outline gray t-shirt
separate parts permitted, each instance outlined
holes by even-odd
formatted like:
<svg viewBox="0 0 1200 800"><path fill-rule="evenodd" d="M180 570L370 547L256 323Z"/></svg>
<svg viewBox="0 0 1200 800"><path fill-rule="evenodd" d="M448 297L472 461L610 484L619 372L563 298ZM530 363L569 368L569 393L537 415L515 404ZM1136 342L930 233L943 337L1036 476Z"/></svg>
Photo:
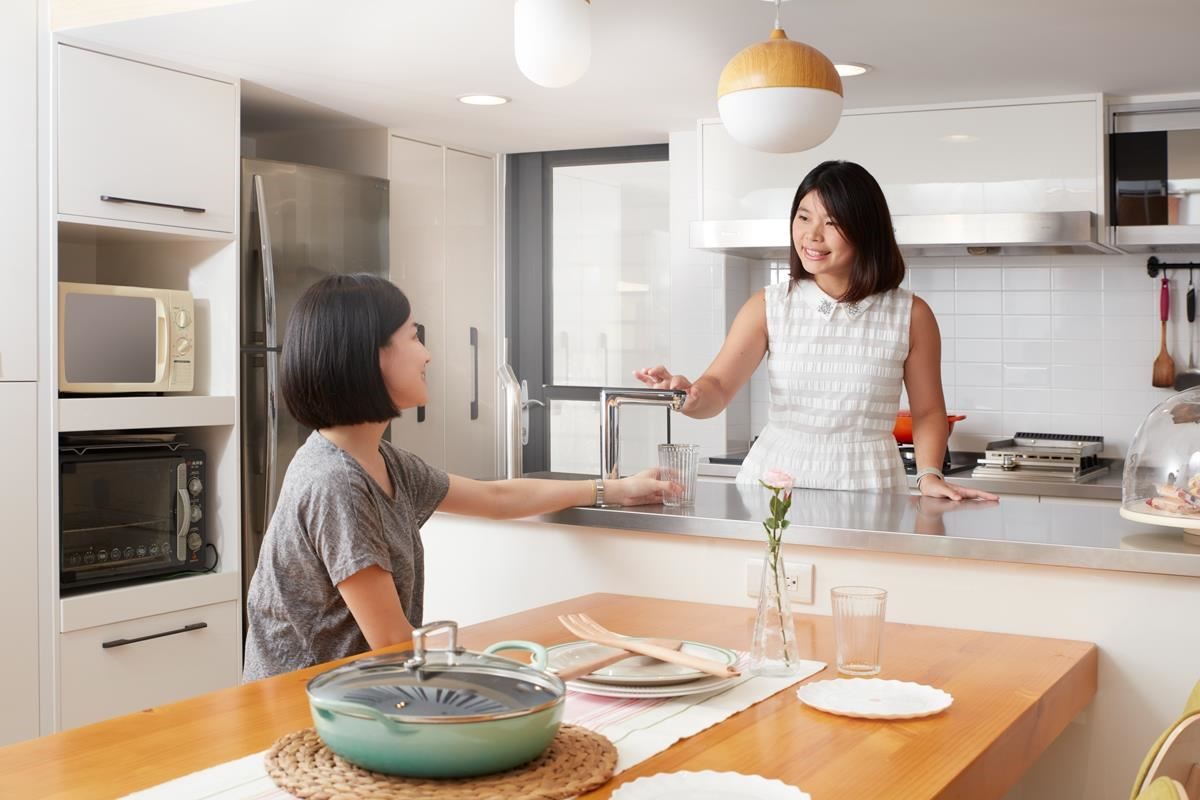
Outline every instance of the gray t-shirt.
<svg viewBox="0 0 1200 800"><path fill-rule="evenodd" d="M369 650L368 644L337 588L337 584L373 564L392 574L406 618L415 628L423 623L423 550L419 529L444 498L450 485L447 474L383 440L379 446L395 491L391 499L353 457L314 431L289 464L277 505L264 540L247 599L248 632L246 641L243 681L255 680Z"/></svg>

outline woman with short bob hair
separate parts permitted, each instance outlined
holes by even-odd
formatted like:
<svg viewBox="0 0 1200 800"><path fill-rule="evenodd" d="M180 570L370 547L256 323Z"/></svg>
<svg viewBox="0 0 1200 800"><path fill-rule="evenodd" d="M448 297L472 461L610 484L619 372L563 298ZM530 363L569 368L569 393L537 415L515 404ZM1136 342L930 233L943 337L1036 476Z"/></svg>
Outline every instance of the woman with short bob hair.
<svg viewBox="0 0 1200 800"><path fill-rule="evenodd" d="M427 404L425 369L431 357L418 336L410 305L402 291L383 278L361 274L327 276L302 294L289 319L282 349L281 394L295 419L314 430L290 461L246 600L248 625L243 680L254 680L409 640L423 620L424 567L420 528L435 510L496 519L518 518L596 502L600 490L607 504L626 505L661 502L663 491L674 488L650 470L620 480L531 480L478 481L445 473L383 438L388 424L401 410Z"/></svg>
<svg viewBox="0 0 1200 800"><path fill-rule="evenodd" d="M969 496L995 500L995 495L946 483L940 469L947 446L948 430L941 378L941 341L937 323L927 303L901 287L905 271L883 190L863 166L845 161L826 161L811 170L798 187L791 204L789 280L757 291L739 312L717 357L695 384L660 365L634 372L636 377L651 387L681 389L689 392L681 413L703 419L722 412L766 356L769 392L768 422L743 461L737 482L755 484L769 468L787 471L801 487L907 493L906 475L892 434L903 385L912 409L919 492L958 500Z"/></svg>

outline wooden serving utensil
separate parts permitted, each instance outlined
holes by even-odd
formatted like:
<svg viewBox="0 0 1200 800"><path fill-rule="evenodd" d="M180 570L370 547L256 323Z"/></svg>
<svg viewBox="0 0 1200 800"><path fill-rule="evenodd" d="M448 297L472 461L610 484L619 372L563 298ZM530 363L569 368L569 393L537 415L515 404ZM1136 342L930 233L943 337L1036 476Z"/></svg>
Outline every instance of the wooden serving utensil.
<svg viewBox="0 0 1200 800"><path fill-rule="evenodd" d="M561 670L555 671L559 678L565 682L580 678L629 658L640 655L628 650L623 649L618 652ZM679 651L683 644L682 640L656 639L644 639L640 641L671 650Z"/></svg>
<svg viewBox="0 0 1200 800"><path fill-rule="evenodd" d="M1161 285L1160 298L1161 341L1160 351L1154 362L1153 369L1152 386L1163 388L1173 388L1175 373L1175 367L1174 362L1167 350L1166 338L1167 322L1169 314L1170 299L1168 281L1164 274Z"/></svg>
<svg viewBox="0 0 1200 800"><path fill-rule="evenodd" d="M649 644L643 641L620 636L604 628L585 614L571 614L557 617L562 625L570 632L582 639L607 646L624 649L639 654L653 657L663 661L689 667L719 677L734 677L741 674L734 666Z"/></svg>

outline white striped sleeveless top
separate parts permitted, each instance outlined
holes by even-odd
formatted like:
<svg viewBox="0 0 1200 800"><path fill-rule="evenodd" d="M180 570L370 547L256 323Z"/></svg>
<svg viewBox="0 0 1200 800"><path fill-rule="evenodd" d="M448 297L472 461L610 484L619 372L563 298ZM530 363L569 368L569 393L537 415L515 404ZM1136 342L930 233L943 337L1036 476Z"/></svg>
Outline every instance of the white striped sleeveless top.
<svg viewBox="0 0 1200 800"><path fill-rule="evenodd" d="M769 388L768 422L747 456L736 480L740 483L754 483L769 469L781 469L792 474L798 487L868 491L907 492L906 478L892 432L899 405L905 361L908 355L912 294L903 288L872 295L855 304L840 303L822 292L811 279L788 283L766 286L765 298L768 339L767 367Z"/></svg>

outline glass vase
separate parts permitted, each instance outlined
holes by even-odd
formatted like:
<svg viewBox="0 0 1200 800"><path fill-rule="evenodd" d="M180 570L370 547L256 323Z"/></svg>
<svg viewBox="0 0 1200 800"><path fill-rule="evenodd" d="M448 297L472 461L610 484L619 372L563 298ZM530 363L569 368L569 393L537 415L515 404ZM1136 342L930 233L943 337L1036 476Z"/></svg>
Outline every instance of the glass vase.
<svg viewBox="0 0 1200 800"><path fill-rule="evenodd" d="M786 586L787 581L783 556L778 547L769 547L765 555L751 651L750 672L755 675L777 677L794 675L798 672L800 659Z"/></svg>

